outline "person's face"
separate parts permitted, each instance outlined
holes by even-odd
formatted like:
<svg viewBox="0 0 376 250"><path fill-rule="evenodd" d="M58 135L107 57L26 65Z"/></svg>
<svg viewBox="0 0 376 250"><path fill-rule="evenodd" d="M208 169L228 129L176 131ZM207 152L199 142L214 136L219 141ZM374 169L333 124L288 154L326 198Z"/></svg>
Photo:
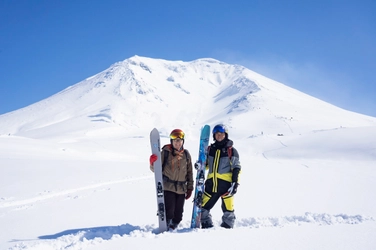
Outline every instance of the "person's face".
<svg viewBox="0 0 376 250"><path fill-rule="evenodd" d="M216 141L220 142L221 141L225 139L225 133L217 132L216 131L215 136Z"/></svg>
<svg viewBox="0 0 376 250"><path fill-rule="evenodd" d="M183 140L179 138L177 138L173 140L172 139L173 147L177 150L181 149L181 148L183 144Z"/></svg>

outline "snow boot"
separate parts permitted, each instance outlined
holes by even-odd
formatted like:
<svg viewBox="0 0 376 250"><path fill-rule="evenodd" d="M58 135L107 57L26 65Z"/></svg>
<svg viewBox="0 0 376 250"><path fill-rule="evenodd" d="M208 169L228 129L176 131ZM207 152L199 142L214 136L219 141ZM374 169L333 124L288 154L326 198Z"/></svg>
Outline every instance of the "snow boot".
<svg viewBox="0 0 376 250"><path fill-rule="evenodd" d="M210 211L203 208L202 207L201 216L201 228L206 229L204 228L209 228L213 227L212 217L211 216Z"/></svg>

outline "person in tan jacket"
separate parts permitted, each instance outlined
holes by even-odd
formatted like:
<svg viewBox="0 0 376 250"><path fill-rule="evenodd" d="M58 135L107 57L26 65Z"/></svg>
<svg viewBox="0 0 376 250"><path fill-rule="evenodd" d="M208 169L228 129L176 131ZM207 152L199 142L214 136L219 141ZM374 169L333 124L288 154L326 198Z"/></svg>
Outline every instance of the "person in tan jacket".
<svg viewBox="0 0 376 250"><path fill-rule="evenodd" d="M183 147L185 135L183 131L179 129L174 129L170 134L170 144L163 145L161 155L164 193L166 216L167 226L172 229L177 228L183 217L185 199L186 200L191 197L193 188L193 172L191 156L189 152ZM154 172L153 164L157 159L157 155L154 154L150 156L150 169Z"/></svg>

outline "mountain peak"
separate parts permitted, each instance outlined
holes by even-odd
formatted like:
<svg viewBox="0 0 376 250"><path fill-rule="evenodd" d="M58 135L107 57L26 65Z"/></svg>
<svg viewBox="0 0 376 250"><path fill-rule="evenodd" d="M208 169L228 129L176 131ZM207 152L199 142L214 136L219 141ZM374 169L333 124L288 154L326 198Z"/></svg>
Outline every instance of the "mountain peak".
<svg viewBox="0 0 376 250"><path fill-rule="evenodd" d="M285 134L317 129L326 129L344 126L360 126L375 124L375 119L343 110L260 75L240 65L232 65L210 58L203 58L188 62L148 58L135 55L123 61L115 63L107 69L39 102L19 110L0 116L0 134L14 134L29 137L44 137L67 133L81 134L93 130L107 128L138 129L152 126L167 127L192 127L207 123L223 122L235 127L244 128L252 134L261 131L280 132Z"/></svg>

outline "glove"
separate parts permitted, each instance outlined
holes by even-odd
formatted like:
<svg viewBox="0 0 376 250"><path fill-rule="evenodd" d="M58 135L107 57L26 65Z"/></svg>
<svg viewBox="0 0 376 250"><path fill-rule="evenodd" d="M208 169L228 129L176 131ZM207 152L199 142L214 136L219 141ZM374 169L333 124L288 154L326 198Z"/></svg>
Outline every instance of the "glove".
<svg viewBox="0 0 376 250"><path fill-rule="evenodd" d="M188 189L185 195L185 199L187 200L191 197L192 193L192 190L190 189Z"/></svg>
<svg viewBox="0 0 376 250"><path fill-rule="evenodd" d="M237 191L238 183L236 182L232 182L231 186L228 190L226 196L231 196L235 195Z"/></svg>
<svg viewBox="0 0 376 250"><path fill-rule="evenodd" d="M157 155L153 154L150 156L149 163L150 161L150 166L153 166L154 162L158 159Z"/></svg>
<svg viewBox="0 0 376 250"><path fill-rule="evenodd" d="M150 156L149 163L150 161L150 169L153 173L154 171L154 165L153 167L154 162L158 159L157 155L153 154Z"/></svg>
<svg viewBox="0 0 376 250"><path fill-rule="evenodd" d="M194 167L197 171L200 167L201 169L201 163L200 162L196 162L194 165Z"/></svg>

